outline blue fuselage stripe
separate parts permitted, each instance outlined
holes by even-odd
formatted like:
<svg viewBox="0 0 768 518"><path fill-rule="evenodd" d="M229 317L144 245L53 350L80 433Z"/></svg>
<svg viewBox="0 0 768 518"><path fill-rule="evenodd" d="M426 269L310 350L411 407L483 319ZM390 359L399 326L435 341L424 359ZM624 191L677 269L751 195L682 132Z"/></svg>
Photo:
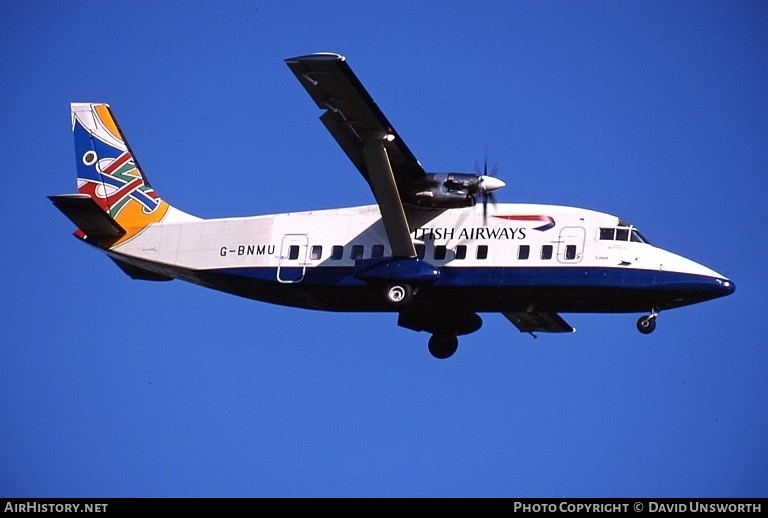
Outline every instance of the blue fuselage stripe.
<svg viewBox="0 0 768 518"><path fill-rule="evenodd" d="M728 295L734 291L732 283L712 277L675 272L599 267L535 267L491 268L454 267L442 269L440 278L433 284L418 286L420 298L449 304L470 311L525 311L531 304L561 312L630 312L679 307ZM187 280L245 297L289 306L340 311L392 311L384 302L382 285L367 283L354 277L353 267L280 268L260 268L235 268L188 272Z"/></svg>
<svg viewBox="0 0 768 518"><path fill-rule="evenodd" d="M490 287L529 288L548 287L582 287L605 288L616 287L637 289L674 286L696 286L709 287L718 285L718 281L711 277L686 273L620 268L590 267L464 267L442 268L441 275L433 286L446 288L457 287L479 288ZM282 278L290 273L296 278L304 277L298 284L308 286L365 286L365 282L354 277L352 267L325 267L289 268L283 267L280 274ZM273 267L261 267L257 268L234 268L207 270L208 273L265 281L277 282L278 270Z"/></svg>

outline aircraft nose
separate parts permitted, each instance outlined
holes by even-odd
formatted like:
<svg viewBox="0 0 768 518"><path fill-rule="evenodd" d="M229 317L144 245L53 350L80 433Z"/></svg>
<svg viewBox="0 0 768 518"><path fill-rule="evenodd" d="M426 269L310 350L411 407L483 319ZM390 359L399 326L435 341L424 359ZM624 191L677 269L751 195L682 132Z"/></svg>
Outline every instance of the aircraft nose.
<svg viewBox="0 0 768 518"><path fill-rule="evenodd" d="M481 178L481 184L484 191L489 192L502 188L506 185L505 182L495 177L484 175Z"/></svg>
<svg viewBox="0 0 768 518"><path fill-rule="evenodd" d="M724 279L717 279L718 284L719 284L724 296L729 295L735 292L736 287L734 282L729 279L722 278Z"/></svg>

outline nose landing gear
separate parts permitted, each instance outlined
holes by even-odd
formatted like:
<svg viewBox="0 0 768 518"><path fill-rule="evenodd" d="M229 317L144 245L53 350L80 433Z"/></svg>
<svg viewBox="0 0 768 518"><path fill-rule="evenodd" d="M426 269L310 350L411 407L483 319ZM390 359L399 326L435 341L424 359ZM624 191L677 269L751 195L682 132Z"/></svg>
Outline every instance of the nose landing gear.
<svg viewBox="0 0 768 518"><path fill-rule="evenodd" d="M650 315L642 317L637 321L637 329L643 334L650 334L655 330L656 326L656 319L659 313L657 308L653 308Z"/></svg>

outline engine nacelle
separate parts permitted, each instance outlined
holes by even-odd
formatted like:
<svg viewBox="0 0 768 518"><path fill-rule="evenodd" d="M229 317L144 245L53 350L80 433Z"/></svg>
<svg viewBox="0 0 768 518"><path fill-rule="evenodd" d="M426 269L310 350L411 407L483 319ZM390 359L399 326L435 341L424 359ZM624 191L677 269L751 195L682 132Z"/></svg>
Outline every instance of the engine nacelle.
<svg viewBox="0 0 768 518"><path fill-rule="evenodd" d="M476 196L479 192L480 176L474 174L460 173L430 173L423 179L411 185L406 194L406 199L409 203L420 206L425 206L433 208L461 208L475 205L477 201Z"/></svg>
<svg viewBox="0 0 768 518"><path fill-rule="evenodd" d="M407 188L403 194L406 202L414 205L435 208L458 208L472 206L482 199L484 204L494 199L492 192L505 186L504 182L492 176L463 173L431 173Z"/></svg>

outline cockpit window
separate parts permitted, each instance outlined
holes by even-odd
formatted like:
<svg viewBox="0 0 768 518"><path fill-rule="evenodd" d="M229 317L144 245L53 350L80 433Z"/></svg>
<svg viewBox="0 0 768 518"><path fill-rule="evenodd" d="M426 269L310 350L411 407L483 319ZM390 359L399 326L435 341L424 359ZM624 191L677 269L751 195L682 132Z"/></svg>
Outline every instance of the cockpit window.
<svg viewBox="0 0 768 518"><path fill-rule="evenodd" d="M650 243L640 232L633 228L631 231L631 236L630 241L635 242L650 244Z"/></svg>
<svg viewBox="0 0 768 518"><path fill-rule="evenodd" d="M628 241L649 244L649 241L636 229L631 226L620 226L616 228L610 227L604 227L600 228L599 238L600 240L623 241Z"/></svg>

